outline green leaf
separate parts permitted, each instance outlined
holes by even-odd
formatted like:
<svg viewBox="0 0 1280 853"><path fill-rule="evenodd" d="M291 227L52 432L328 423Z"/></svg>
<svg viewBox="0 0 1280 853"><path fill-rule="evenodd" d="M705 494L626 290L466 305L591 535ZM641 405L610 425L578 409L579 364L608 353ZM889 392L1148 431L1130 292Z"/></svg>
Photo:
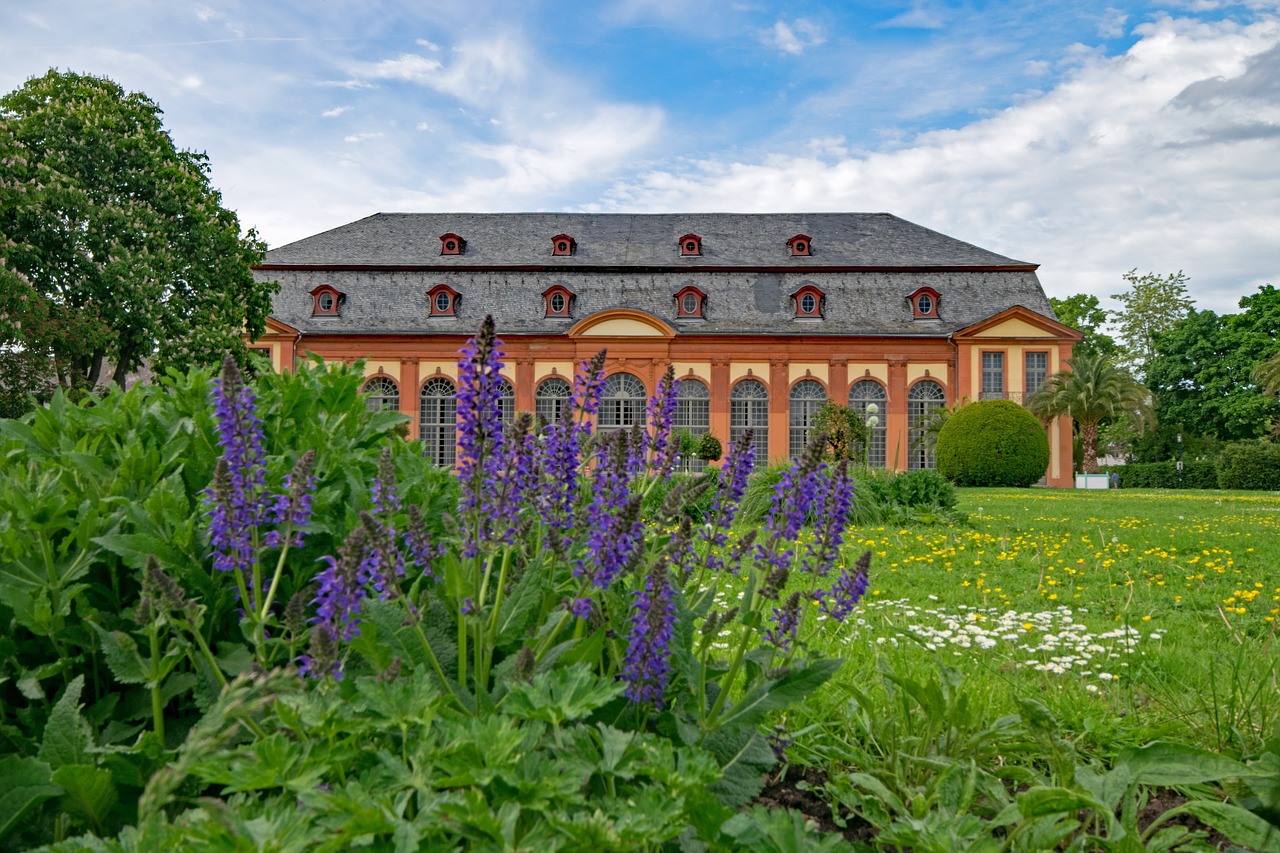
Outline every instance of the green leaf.
<svg viewBox="0 0 1280 853"><path fill-rule="evenodd" d="M755 725L772 712L782 710L802 701L833 676L843 663L842 659L823 659L789 672L781 678L754 686L718 722L718 726L732 726Z"/></svg>
<svg viewBox="0 0 1280 853"><path fill-rule="evenodd" d="M714 757L723 770L723 778L708 788L724 805L732 807L742 806L754 799L764 787L764 775L776 765L776 758L772 749L753 725L728 729L718 729L709 734L701 746Z"/></svg>
<svg viewBox="0 0 1280 853"><path fill-rule="evenodd" d="M69 810L85 817L96 830L100 829L117 799L116 789L110 771L83 764L69 764L58 768L52 775L52 780L66 790L64 801Z"/></svg>
<svg viewBox="0 0 1280 853"><path fill-rule="evenodd" d="M531 683L512 685L506 699L505 710L515 717L540 720L556 725L583 718L620 695L624 688L622 683L595 676L585 665L576 665L570 668L537 675Z"/></svg>
<svg viewBox="0 0 1280 853"><path fill-rule="evenodd" d="M149 677L142 661L137 653L137 643L132 637L121 631L109 632L97 624L89 622L100 638L105 659L110 670L115 679L122 684L144 684L148 682Z"/></svg>
<svg viewBox="0 0 1280 853"><path fill-rule="evenodd" d="M1106 812L1106 807L1094 798L1082 792L1062 787L1036 787L1020 793L1016 797L1017 808L1024 818L1035 818L1059 814L1072 814L1084 809L1098 809Z"/></svg>
<svg viewBox="0 0 1280 853"><path fill-rule="evenodd" d="M18 823L28 811L48 799L63 793L63 788L51 782L51 772L48 764L35 758L9 755L0 759L0 777L4 782L0 797L0 839L4 838Z"/></svg>
<svg viewBox="0 0 1280 853"><path fill-rule="evenodd" d="M51 712L44 731L39 757L56 770L65 765L85 764L89 749L92 745L92 734L88 723L80 712L79 698L84 684L84 675L78 675L68 686Z"/></svg>
<svg viewBox="0 0 1280 853"><path fill-rule="evenodd" d="M1121 753L1116 762L1117 766L1126 765L1130 768L1133 780L1140 784L1165 787L1198 784L1230 777L1244 777L1250 774L1249 769L1241 763L1226 756L1183 744L1160 742L1145 746L1129 749Z"/></svg>
<svg viewBox="0 0 1280 853"><path fill-rule="evenodd" d="M1258 853L1280 853L1280 829L1247 810L1231 804L1207 800L1194 800L1183 805L1180 810L1192 814L1202 822L1226 836L1234 842Z"/></svg>

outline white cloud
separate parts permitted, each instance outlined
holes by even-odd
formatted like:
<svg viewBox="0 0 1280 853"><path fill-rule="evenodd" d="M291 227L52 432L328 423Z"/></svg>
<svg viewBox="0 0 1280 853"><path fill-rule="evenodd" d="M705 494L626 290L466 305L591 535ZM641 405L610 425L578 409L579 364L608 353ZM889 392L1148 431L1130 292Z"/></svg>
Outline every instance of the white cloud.
<svg viewBox="0 0 1280 853"><path fill-rule="evenodd" d="M911 9L880 24L881 28L940 29L945 26L945 20L941 12L933 8L929 8L923 0L915 0Z"/></svg>
<svg viewBox="0 0 1280 853"><path fill-rule="evenodd" d="M352 108L348 106L339 106L326 110L321 113L321 116L325 118L335 118L340 116L349 111Z"/></svg>
<svg viewBox="0 0 1280 853"><path fill-rule="evenodd" d="M1280 196L1265 164L1280 161L1280 22L1270 20L1244 27L1228 23L1203 24L1164 18L1138 29L1141 39L1124 56L1105 59L1090 54L1056 89L966 127L920 134L903 149L852 157L827 154L824 140L815 140L812 154L779 153L746 161L697 160L678 167L656 168L614 186L606 208L632 210L839 210L888 211L1014 257L1042 263L1041 279L1052 296L1084 291L1106 296L1120 289L1120 274L1129 269L1188 272L1202 307L1229 311L1239 297L1277 274L1274 234L1280 233Z"/></svg>
<svg viewBox="0 0 1280 853"><path fill-rule="evenodd" d="M797 19L790 25L781 20L777 21L772 28L763 35L762 42L792 55L799 55L809 48L825 43L826 37L821 27L814 23L805 19Z"/></svg>
<svg viewBox="0 0 1280 853"><path fill-rule="evenodd" d="M1121 10L1113 8L1107 8L1098 23L1098 33L1101 38L1108 39L1115 39L1123 36L1128 18L1127 14Z"/></svg>

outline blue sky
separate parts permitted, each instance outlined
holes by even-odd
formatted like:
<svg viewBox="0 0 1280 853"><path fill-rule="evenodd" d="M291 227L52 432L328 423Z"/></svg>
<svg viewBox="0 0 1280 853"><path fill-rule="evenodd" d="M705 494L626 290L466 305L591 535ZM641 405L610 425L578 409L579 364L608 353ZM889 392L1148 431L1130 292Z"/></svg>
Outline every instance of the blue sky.
<svg viewBox="0 0 1280 853"><path fill-rule="evenodd" d="M261 0L5 0L0 6L0 90L8 91L52 67L105 75L156 100L178 145L208 152L224 202L274 246L380 211L886 211L1015 258L1036 262L1048 294L1095 293L1109 306L1127 270L1187 273L1197 306L1225 312L1264 282L1280 285L1280 2L1135 2L722 2L683 0L393 2Z"/></svg>

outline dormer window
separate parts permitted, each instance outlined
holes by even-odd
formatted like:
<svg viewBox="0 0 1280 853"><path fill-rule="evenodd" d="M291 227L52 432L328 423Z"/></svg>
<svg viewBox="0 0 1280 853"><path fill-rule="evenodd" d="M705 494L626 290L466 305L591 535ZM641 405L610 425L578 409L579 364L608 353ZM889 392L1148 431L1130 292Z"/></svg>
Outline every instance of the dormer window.
<svg viewBox="0 0 1280 853"><path fill-rule="evenodd" d="M686 234L680 238L679 242L680 252L681 256L696 256L701 255L701 238L695 234Z"/></svg>
<svg viewBox="0 0 1280 853"><path fill-rule="evenodd" d="M821 319L825 294L818 287L811 285L806 285L792 294L794 302L795 317L799 319Z"/></svg>
<svg viewBox="0 0 1280 853"><path fill-rule="evenodd" d="M430 310L430 316L456 316L457 305L460 294L445 284L438 284L427 292Z"/></svg>
<svg viewBox="0 0 1280 853"><path fill-rule="evenodd" d="M313 316L339 316L341 306L345 301L345 294L326 284L315 288L309 293L313 298Z"/></svg>
<svg viewBox="0 0 1280 853"><path fill-rule="evenodd" d="M440 237L442 244L441 251L441 255L461 255L465 252L466 241L458 235L451 233L447 233Z"/></svg>
<svg viewBox="0 0 1280 853"><path fill-rule="evenodd" d="M790 250L790 254L794 257L811 255L811 240L807 235L799 234L791 238L786 242Z"/></svg>
<svg viewBox="0 0 1280 853"><path fill-rule="evenodd" d="M685 319L694 318L703 318L706 294L697 287L691 285L683 288L675 294L677 318Z"/></svg>
<svg viewBox="0 0 1280 853"><path fill-rule="evenodd" d="M940 294L931 287L921 287L907 297L912 306L914 319L937 319L939 306Z"/></svg>
<svg viewBox="0 0 1280 853"><path fill-rule="evenodd" d="M572 302L574 294L566 288L560 285L555 285L542 292L545 302L545 317L569 317L571 313Z"/></svg>
<svg viewBox="0 0 1280 853"><path fill-rule="evenodd" d="M573 255L576 249L576 241L570 236L566 234L559 234L552 238L552 256L569 256Z"/></svg>

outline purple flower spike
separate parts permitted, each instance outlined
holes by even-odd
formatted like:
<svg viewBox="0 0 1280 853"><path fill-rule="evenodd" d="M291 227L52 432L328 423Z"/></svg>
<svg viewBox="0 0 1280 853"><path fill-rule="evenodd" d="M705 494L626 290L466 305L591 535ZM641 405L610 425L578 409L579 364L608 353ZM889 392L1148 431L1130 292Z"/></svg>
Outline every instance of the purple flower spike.
<svg viewBox="0 0 1280 853"><path fill-rule="evenodd" d="M658 561L646 577L643 587L636 591L631 622L631 633L621 676L626 685L625 695L633 702L646 702L662 709L670 671L669 648L674 626L674 612L671 588L665 563Z"/></svg>
<svg viewBox="0 0 1280 853"><path fill-rule="evenodd" d="M871 558L871 551L867 551L856 561L853 573L845 566L840 577L827 595L828 599L823 602L822 610L838 621L842 621L849 615L865 593L869 582L869 569Z"/></svg>
<svg viewBox="0 0 1280 853"><path fill-rule="evenodd" d="M678 447L670 441L675 418L679 382L675 379L674 368L669 365L658 385L656 393L648 402L648 421L653 427L653 434L650 444L650 464L655 473L666 475L674 468Z"/></svg>

